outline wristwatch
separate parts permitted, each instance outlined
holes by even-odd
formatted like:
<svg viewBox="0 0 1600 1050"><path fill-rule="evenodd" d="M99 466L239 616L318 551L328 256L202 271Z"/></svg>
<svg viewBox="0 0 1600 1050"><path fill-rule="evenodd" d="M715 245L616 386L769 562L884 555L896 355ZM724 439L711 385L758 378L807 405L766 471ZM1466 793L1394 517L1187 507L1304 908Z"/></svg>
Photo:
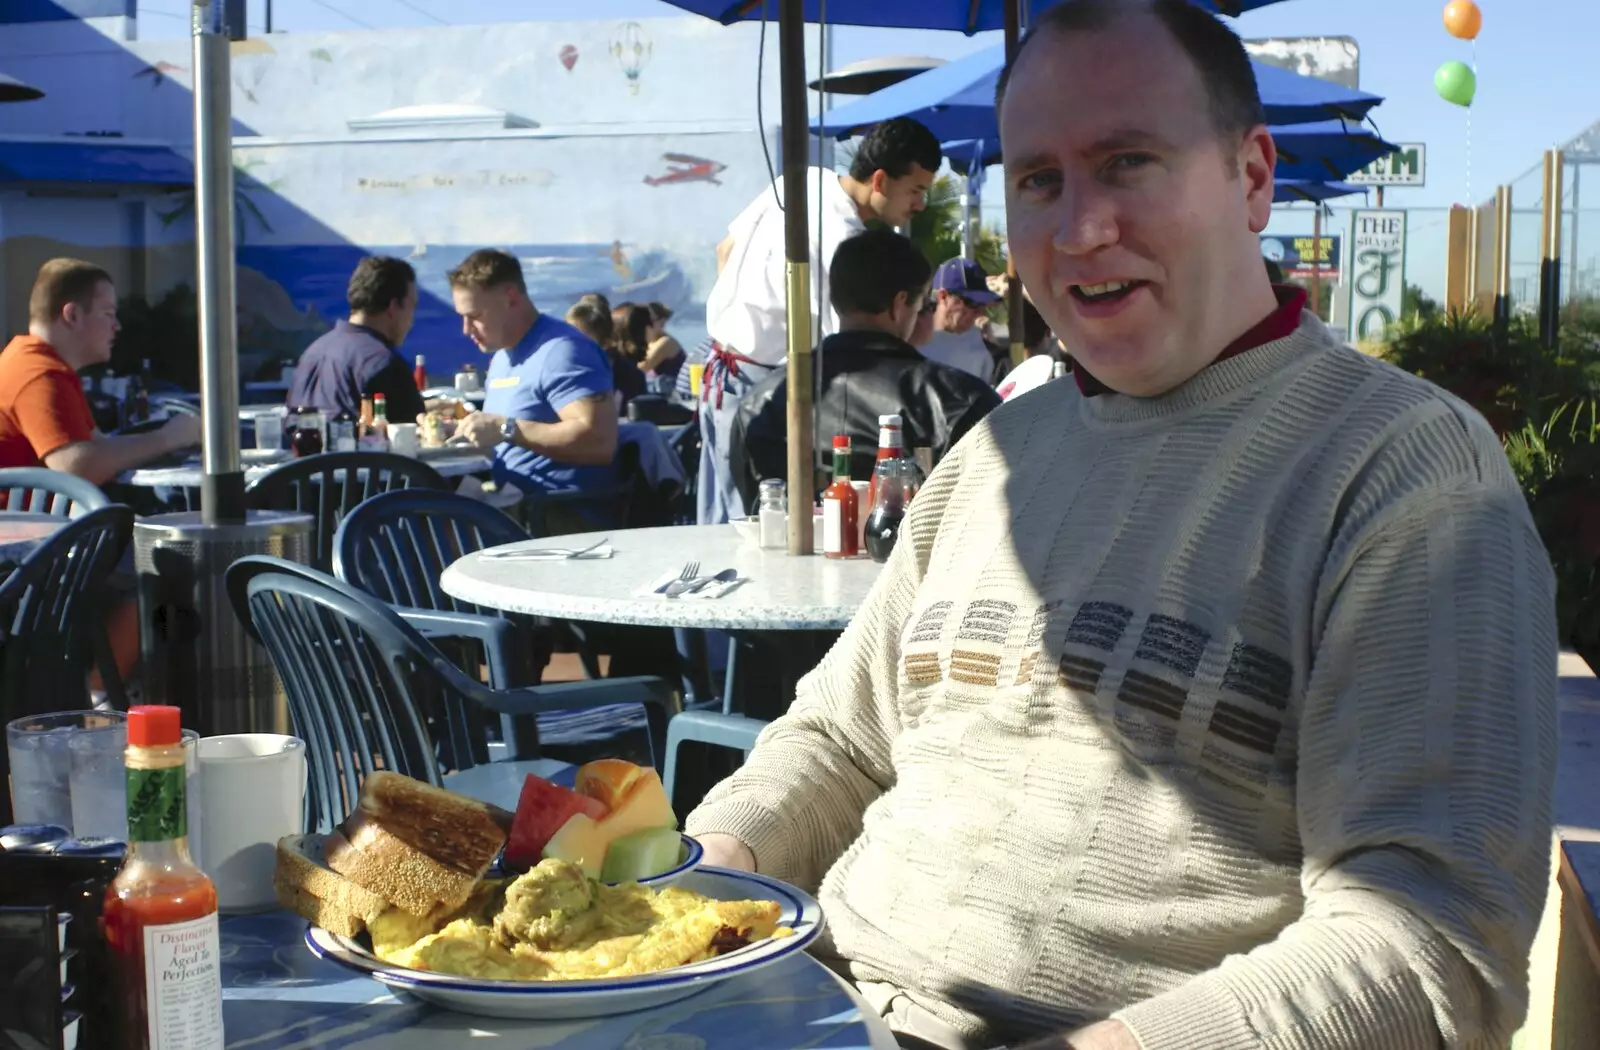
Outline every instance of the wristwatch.
<svg viewBox="0 0 1600 1050"><path fill-rule="evenodd" d="M502 424L500 433L503 442L515 445L519 435L519 431L516 420L508 417Z"/></svg>

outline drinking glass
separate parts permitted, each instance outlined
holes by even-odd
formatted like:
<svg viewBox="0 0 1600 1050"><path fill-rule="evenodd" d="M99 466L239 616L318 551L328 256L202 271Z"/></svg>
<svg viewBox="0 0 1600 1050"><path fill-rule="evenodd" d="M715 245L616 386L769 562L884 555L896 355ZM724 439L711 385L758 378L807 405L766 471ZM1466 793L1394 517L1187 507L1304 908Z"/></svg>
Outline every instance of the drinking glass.
<svg viewBox="0 0 1600 1050"><path fill-rule="evenodd" d="M283 417L276 413L262 413L254 417L256 444L257 449L277 451L281 449L283 444Z"/></svg>
<svg viewBox="0 0 1600 1050"><path fill-rule="evenodd" d="M120 724L101 731L74 734L68 745L71 764L70 774L71 828L77 838L99 836L127 841L126 809L125 726ZM191 851L199 850L200 770L197 744L199 737L197 731L186 729L181 733L186 759L186 806Z"/></svg>
<svg viewBox="0 0 1600 1050"><path fill-rule="evenodd" d="M88 710L50 713L19 718L6 726L10 767L13 819L18 824L52 824L73 829L73 811L71 791L72 755L70 748L75 736L86 735L112 742L120 731L125 742L125 715L119 712Z"/></svg>

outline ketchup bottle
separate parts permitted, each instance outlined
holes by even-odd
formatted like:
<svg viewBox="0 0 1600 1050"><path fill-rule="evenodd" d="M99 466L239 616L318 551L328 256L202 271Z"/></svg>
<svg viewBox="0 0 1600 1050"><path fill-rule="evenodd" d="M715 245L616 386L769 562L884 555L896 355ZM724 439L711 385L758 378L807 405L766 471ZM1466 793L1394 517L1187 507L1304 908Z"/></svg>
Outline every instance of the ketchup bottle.
<svg viewBox="0 0 1600 1050"><path fill-rule="evenodd" d="M902 417L897 414L879 416L879 441L876 462L905 458L907 455L903 440ZM864 512L877 505L878 472L875 468L869 483L868 508L862 508Z"/></svg>
<svg viewBox="0 0 1600 1050"><path fill-rule="evenodd" d="M125 1050L221 1050L224 1046L217 894L213 883L192 861L187 841L186 770L178 707L137 705L128 711L126 756L128 848L124 864L107 891L102 921L122 1008L121 1047Z"/></svg>
<svg viewBox="0 0 1600 1050"><path fill-rule="evenodd" d="M859 553L858 497L851 483L851 438L847 435L837 435L833 440L833 481L822 494L823 528L823 554L830 558L853 558Z"/></svg>
<svg viewBox="0 0 1600 1050"><path fill-rule="evenodd" d="M415 384L419 392L427 389L427 376L425 368L425 360L424 355L416 355L413 376Z"/></svg>

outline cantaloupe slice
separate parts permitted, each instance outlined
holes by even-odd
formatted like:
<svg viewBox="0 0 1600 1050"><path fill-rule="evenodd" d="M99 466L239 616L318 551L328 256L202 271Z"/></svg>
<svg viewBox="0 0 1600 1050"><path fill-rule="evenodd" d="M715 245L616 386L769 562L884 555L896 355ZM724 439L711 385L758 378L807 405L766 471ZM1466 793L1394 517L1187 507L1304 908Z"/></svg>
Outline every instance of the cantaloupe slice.
<svg viewBox="0 0 1600 1050"><path fill-rule="evenodd" d="M648 828L677 828L677 821L670 802L659 777L654 770L643 769L627 795L619 800L597 824L609 842Z"/></svg>
<svg viewBox="0 0 1600 1050"><path fill-rule="evenodd" d="M601 875L608 847L614 837L602 830L593 818L580 813L570 817L548 842L541 853L544 858L563 860L580 866L586 875L598 879Z"/></svg>

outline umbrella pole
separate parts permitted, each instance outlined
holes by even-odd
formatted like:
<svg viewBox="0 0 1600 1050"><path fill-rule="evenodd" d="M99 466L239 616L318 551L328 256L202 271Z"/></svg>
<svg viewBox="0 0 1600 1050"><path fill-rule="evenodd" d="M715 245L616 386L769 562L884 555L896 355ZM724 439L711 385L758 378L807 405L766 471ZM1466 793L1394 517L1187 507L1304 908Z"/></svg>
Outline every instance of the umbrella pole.
<svg viewBox="0 0 1600 1050"><path fill-rule="evenodd" d="M813 429L813 397L814 369L810 305L810 283L806 168L809 151L806 101L804 16L802 0L780 0L778 15L782 135L781 144L784 191L787 318L787 396L788 554L809 555L813 553L813 520L811 512L815 481Z"/></svg>
<svg viewBox="0 0 1600 1050"><path fill-rule="evenodd" d="M245 521L245 485L240 463L238 408L239 393L236 330L236 292L234 258L234 191L231 149L231 102L230 43L225 26L222 0L195 0L192 9L194 92L195 209L200 350L203 476L201 495L202 520L207 525Z"/></svg>
<svg viewBox="0 0 1600 1050"><path fill-rule="evenodd" d="M1321 318L1321 276L1320 257L1322 241L1322 204L1314 203L1315 210L1312 257L1311 298L1311 308L1313 313Z"/></svg>
<svg viewBox="0 0 1600 1050"><path fill-rule="evenodd" d="M1007 298L1008 338L1010 346L1010 357L1013 365L1020 365L1025 358L1022 329L1022 285L1017 276L1014 254L1007 250L1008 293ZM1015 59L1020 43L1020 7L1027 0L1005 0L1004 23L1005 57L1008 68Z"/></svg>

